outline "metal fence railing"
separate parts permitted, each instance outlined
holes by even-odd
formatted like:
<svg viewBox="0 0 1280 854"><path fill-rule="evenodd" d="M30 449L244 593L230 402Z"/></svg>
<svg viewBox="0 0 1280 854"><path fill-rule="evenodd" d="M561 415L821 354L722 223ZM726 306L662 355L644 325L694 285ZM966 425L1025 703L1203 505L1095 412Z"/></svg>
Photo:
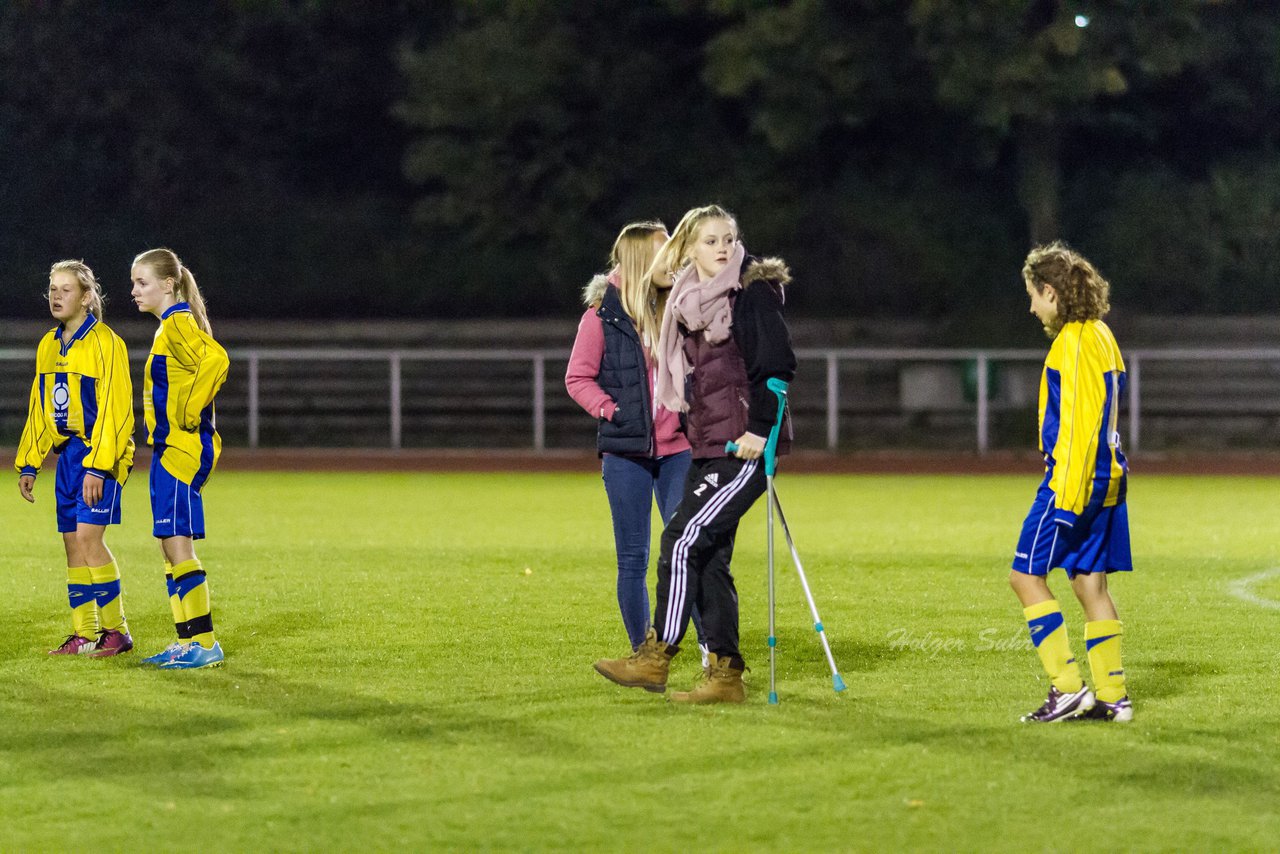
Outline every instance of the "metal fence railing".
<svg viewBox="0 0 1280 854"><path fill-rule="evenodd" d="M235 440L252 447L283 444L376 444L398 449L412 442L460 444L469 447L502 447L519 444L541 451L548 448L549 415L573 446L580 446L592 425L564 394L561 378L569 353L558 349L324 349L234 348L232 380L219 397L220 430L230 415ZM800 371L792 395L793 414L806 422L809 445L837 451L864 433L894 442L917 426L923 432L946 428L953 437L969 432L968 447L984 454L993 447L994 418L1014 418L1019 447L1026 446L1026 418L1033 418L1043 350L895 348L799 349ZM1135 349L1127 352L1128 392L1123 406L1129 451L1143 443L1144 418L1153 417L1164 434L1181 421L1187 434L1217 427L1222 433L1238 421L1237 431L1266 445L1280 435L1280 348L1226 349L1168 349ZM25 410L33 351L0 348L0 406L10 417ZM548 368L557 394L548 393ZM139 368L145 356L133 355Z"/></svg>

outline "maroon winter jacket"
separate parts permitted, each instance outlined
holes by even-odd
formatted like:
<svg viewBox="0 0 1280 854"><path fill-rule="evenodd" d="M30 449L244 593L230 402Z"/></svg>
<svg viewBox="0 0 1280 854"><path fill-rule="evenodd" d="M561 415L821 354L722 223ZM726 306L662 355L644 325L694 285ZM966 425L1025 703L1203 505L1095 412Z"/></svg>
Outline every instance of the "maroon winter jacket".
<svg viewBox="0 0 1280 854"><path fill-rule="evenodd" d="M700 332L685 334L684 351L693 369L685 381L685 394L689 409L686 415L686 432L695 458L726 457L725 445L748 431L767 438L777 418L778 398L764 385L771 376L790 382L795 376L796 360L783 314L784 286L790 282L789 269L777 258L756 259L744 258L740 289L732 294L732 335L721 344L709 344ZM788 452L792 437L789 417L784 416L776 453Z"/></svg>

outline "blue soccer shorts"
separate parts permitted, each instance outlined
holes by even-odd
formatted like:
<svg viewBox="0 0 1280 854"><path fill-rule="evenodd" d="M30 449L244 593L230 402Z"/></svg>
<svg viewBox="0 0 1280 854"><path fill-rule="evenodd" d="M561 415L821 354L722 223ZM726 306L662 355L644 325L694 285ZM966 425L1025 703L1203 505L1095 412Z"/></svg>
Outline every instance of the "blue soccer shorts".
<svg viewBox="0 0 1280 854"><path fill-rule="evenodd" d="M179 536L201 539L205 538L205 527L203 503L200 491L171 474L163 465L163 453L153 456L150 471L150 491L153 519L153 536L162 539Z"/></svg>
<svg viewBox="0 0 1280 854"><path fill-rule="evenodd" d="M1072 579L1078 573L1132 571L1132 566L1127 508L1124 503L1111 507L1088 507L1071 528L1054 522L1054 492L1042 483L1025 521L1018 542L1012 567L1016 571L1031 575L1046 576L1052 569L1063 568Z"/></svg>
<svg viewBox="0 0 1280 854"><path fill-rule="evenodd" d="M83 479L95 475L86 475L83 462L89 448L79 438L71 438L59 452L55 481L57 530L61 533L75 532L80 523L103 526L121 523L121 500L122 488L118 481L110 477L103 478L103 496L95 507L88 507L83 498Z"/></svg>

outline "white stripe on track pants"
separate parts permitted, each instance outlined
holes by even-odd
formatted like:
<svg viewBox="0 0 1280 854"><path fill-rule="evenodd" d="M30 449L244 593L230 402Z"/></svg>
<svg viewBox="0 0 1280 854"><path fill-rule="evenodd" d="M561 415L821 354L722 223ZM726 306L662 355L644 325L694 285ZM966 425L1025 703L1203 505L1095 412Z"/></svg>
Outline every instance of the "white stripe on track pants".
<svg viewBox="0 0 1280 854"><path fill-rule="evenodd" d="M741 518L767 489L762 461L726 457L693 460L680 504L663 533L657 569L658 577L653 625L660 640L677 647L685 632L694 603L701 611L706 645L713 654L740 659L738 601L730 566L737 527Z"/></svg>

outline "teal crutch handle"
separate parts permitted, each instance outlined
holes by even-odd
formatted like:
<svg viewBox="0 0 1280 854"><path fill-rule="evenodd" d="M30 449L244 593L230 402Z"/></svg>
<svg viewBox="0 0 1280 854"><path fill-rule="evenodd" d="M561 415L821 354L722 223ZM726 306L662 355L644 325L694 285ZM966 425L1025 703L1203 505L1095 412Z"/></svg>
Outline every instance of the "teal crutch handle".
<svg viewBox="0 0 1280 854"><path fill-rule="evenodd" d="M777 461L776 448L780 431L781 424L787 403L788 383L778 378L769 378L766 382L766 387L776 395L778 399L777 417L766 441L764 453L766 475L772 476L776 473ZM726 444L726 453L735 454L740 446L735 442L731 441Z"/></svg>

